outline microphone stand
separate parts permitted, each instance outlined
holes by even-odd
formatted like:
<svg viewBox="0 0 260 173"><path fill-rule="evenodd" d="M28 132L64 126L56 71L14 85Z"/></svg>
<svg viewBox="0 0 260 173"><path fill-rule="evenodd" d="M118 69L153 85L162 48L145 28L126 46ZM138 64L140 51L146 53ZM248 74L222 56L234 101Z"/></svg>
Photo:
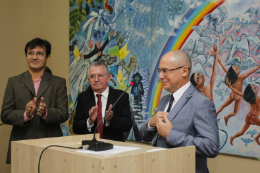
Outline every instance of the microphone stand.
<svg viewBox="0 0 260 173"><path fill-rule="evenodd" d="M126 89L120 96L112 106L107 112L100 122L97 125L95 129L93 139L91 140L83 140L82 142L82 147L84 148L83 146L88 146L88 150L97 151L103 151L111 149L113 149L113 144L102 142L104 141L97 141L95 137L96 132L98 127L103 120L104 120L107 115L112 109L114 106L119 100L123 95L129 88L131 86L133 85L133 81L130 82L131 85L129 85Z"/></svg>

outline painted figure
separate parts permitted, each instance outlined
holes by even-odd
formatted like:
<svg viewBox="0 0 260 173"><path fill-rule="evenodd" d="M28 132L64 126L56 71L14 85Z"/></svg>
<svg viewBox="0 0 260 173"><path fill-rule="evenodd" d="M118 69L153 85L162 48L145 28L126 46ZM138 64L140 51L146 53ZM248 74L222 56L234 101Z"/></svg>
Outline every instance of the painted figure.
<svg viewBox="0 0 260 173"><path fill-rule="evenodd" d="M226 73L225 79L226 83L228 80L232 86L232 87L240 92L242 92L243 82L247 77L256 71L260 68L260 66L255 67L253 68L248 72L244 74L240 74L240 67L237 65L231 65L229 69L229 71L221 62L221 57L218 61L221 66ZM235 101L234 111L230 113L226 116L224 118L226 126L227 126L228 120L231 117L236 115L239 109L241 101L241 96L232 91L232 92L228 98L223 105L221 105L217 112L217 116L223 109L229 105L234 101Z"/></svg>
<svg viewBox="0 0 260 173"><path fill-rule="evenodd" d="M231 136L230 140L230 144L233 145L233 140L238 137L244 134L247 129L248 129L250 125L255 125L260 126L260 117L259 119L260 111L260 97L257 96L259 90L257 85L253 84L248 84L246 88L245 89L244 94L231 86L229 82L228 85L233 91L236 94L243 98L246 102L250 104L250 109L245 119L245 123L241 131L237 133L233 136ZM260 137L260 133L258 133L258 134L254 139L259 146L260 144L259 139Z"/></svg>
<svg viewBox="0 0 260 173"><path fill-rule="evenodd" d="M215 57L214 64L213 63L212 75L209 84L206 86L204 85L205 81L205 76L201 73L193 73L190 78L190 82L194 85L194 87L204 95L210 99L214 102L213 99L213 95L212 90L214 85L216 73L217 65L217 58L218 60L217 54L218 50L216 45L214 43L212 53Z"/></svg>

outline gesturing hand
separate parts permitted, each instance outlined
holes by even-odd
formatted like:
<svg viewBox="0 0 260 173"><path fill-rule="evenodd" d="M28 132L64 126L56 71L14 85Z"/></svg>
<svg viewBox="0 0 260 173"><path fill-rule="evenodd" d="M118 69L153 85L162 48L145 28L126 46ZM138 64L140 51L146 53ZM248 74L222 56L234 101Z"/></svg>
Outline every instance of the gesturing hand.
<svg viewBox="0 0 260 173"><path fill-rule="evenodd" d="M33 100L28 102L26 105L26 114L29 119L33 116L33 111L35 110L37 99L35 96Z"/></svg>
<svg viewBox="0 0 260 173"><path fill-rule="evenodd" d="M107 116L105 118L105 122L106 120L109 124L113 116L113 111L112 110L107 114L108 111L106 111ZM112 104L110 104L109 109L112 107Z"/></svg>
<svg viewBox="0 0 260 173"><path fill-rule="evenodd" d="M164 118L159 118L159 120L156 126L157 128L158 133L162 136L162 137L167 138L168 134L173 127L173 126L169 120L167 116L166 114Z"/></svg>
<svg viewBox="0 0 260 173"><path fill-rule="evenodd" d="M45 115L46 113L46 104L44 103L44 99L42 96L41 99L39 106L39 109L37 111L37 115L39 115L41 117Z"/></svg>
<svg viewBox="0 0 260 173"><path fill-rule="evenodd" d="M97 117L97 115L98 105L94 106L89 110L89 123L92 124L94 123Z"/></svg>
<svg viewBox="0 0 260 173"><path fill-rule="evenodd" d="M166 114L167 117L168 113L169 112L165 112L159 111L150 119L150 125L151 127L155 127L157 124L159 120L159 118L162 118L164 122L164 118Z"/></svg>

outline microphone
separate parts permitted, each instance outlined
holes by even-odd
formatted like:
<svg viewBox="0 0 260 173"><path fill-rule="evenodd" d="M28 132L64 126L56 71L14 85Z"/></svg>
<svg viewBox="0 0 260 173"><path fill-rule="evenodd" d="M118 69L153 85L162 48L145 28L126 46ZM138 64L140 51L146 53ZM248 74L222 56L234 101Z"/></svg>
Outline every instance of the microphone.
<svg viewBox="0 0 260 173"><path fill-rule="evenodd" d="M124 94L130 87L130 86L134 85L135 81L134 79L129 83L132 85L128 85L128 87L126 89L120 96L112 106L107 112L105 115L100 121L97 125L95 129L93 139L91 140L83 140L82 143L82 147L85 148L85 146L88 146L87 150L99 151L103 151L111 149L113 149L113 144L102 142L104 141L97 141L95 137L96 132L98 127L108 114L120 99Z"/></svg>

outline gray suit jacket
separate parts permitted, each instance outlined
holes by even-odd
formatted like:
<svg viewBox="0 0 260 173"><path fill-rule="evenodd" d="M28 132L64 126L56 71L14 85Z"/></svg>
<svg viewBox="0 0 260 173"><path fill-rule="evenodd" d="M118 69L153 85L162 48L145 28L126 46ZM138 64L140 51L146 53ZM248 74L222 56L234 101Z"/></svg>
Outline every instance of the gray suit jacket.
<svg viewBox="0 0 260 173"><path fill-rule="evenodd" d="M215 107L212 101L203 95L195 89L193 85L190 85L188 89L184 93L169 113L168 116L169 122L170 120L173 126L166 139L162 137L163 136L158 135L157 142L157 147L170 148L189 146L196 145L196 173L207 173L207 157L216 157L219 151L219 136L216 116L216 112ZM148 129L149 119L142 124L141 130L141 136L144 141L151 142L152 140L152 145L155 146L155 142L157 134L158 134L156 128L152 129ZM164 111L166 106L169 101L170 97L169 95L163 97L160 101L157 111Z"/></svg>
<svg viewBox="0 0 260 173"><path fill-rule="evenodd" d="M62 136L62 132L59 124L64 122L69 118L68 109L68 103L66 83L65 79L57 77L45 72L41 80L40 86L38 90L37 97L35 93L34 87L31 75L28 70L20 75L9 78L5 92L2 108L1 117L2 122L5 124L13 125L13 126L10 138L8 154L7 159L7 163L11 163L10 154L10 142L12 141L30 139L53 137L57 137ZM23 114L24 115L26 104L33 99L35 96L37 99L36 107L33 113L34 117L26 123L23 122L24 118ZM47 108L47 118L48 119L44 120L37 115L37 112L41 97L43 97Z"/></svg>

